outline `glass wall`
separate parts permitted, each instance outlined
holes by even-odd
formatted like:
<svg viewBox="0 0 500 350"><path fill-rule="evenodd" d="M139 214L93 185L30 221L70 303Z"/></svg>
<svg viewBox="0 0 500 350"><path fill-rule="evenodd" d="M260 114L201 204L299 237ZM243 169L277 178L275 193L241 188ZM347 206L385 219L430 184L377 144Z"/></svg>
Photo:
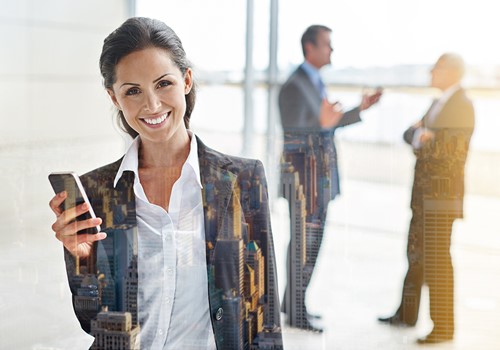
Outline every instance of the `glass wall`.
<svg viewBox="0 0 500 350"><path fill-rule="evenodd" d="M492 325L479 329L469 320L481 318L489 324L495 324L499 305L497 283L486 293L482 292L495 273L500 245L495 215L500 206L500 188L497 184L500 145L494 134L500 112L500 81L498 77L499 49L490 44L499 28L489 2L420 1L416 2L389 0L380 2L352 1L279 1L278 22L278 80L281 85L303 60L299 37L310 24L323 24L332 28L332 64L320 72L328 87L329 99L341 101L345 111L358 105L362 93L379 86L385 89L380 103L362 114L363 122L337 130L336 135L342 195L330 203L324 241L311 286L307 293L307 309L323 314L324 334L295 334L293 328L285 326L285 344L292 348L329 348L333 347L368 348L382 343L388 348L412 348L415 339L432 329L425 293L417 328L397 331L376 323L377 316L392 314L397 307L407 266L406 255L407 236L411 213L409 206L415 159L412 149L403 142L402 133L423 116L438 92L430 88L430 69L440 55L449 51L461 54L467 62L467 73L463 82L474 105L476 121L466 168L465 218L454 223L452 252L455 269L457 330L455 349L477 345L472 338L482 337L481 346L493 349L496 338ZM242 154L242 139L244 124L244 94L246 1L186 1L181 3L142 0L137 2L137 15L160 17L173 27L184 41L187 53L195 64L200 84L199 98L192 124L193 128L210 146L231 154ZM270 1L254 1L254 42L254 131L250 156L262 159L266 164L272 200L273 224L282 295L286 279L286 252L289 238L288 203L281 198L278 188L282 133L278 114L272 131L268 129L268 87L266 74L269 58ZM269 149L265 137L269 131L276 135L274 147ZM277 110L277 100L271 108ZM483 271L476 275L475 268Z"/></svg>
<svg viewBox="0 0 500 350"><path fill-rule="evenodd" d="M338 130L335 135L339 163L341 194L329 204L323 243L305 300L309 312L323 316L313 324L324 329L322 333L303 331L288 325L286 314L282 314L285 349L369 349L375 346L391 349L414 349L415 340L432 329L426 287L416 328L393 328L377 323L377 317L392 314L398 306L407 265L406 246L411 215L410 204L415 158L411 148L402 141L403 131L421 118L438 92L429 88L431 67L442 52L453 51L462 55L469 66L463 83L475 107L476 123L465 170L464 218L454 221L451 249L455 271L455 340L445 346L454 349L496 349L499 340L500 285L497 281L500 270L500 230L495 218L500 208L500 144L495 132L500 126L500 45L495 45L500 26L494 6L490 0L462 1L365 1L283 0L278 3L278 82L280 86L303 60L299 39L307 26L316 23L332 27L333 63L320 71L327 85L329 100L339 100L346 110L359 104L361 94L378 86L385 87L381 102L362 114L363 122ZM3 166L0 178L4 195L0 210L2 226L0 276L0 349L85 349L93 341L81 330L72 308L72 297L67 280L62 248L50 229L55 217L46 204L53 194L46 176L52 171L73 170L80 174L119 159L130 140L119 133L114 122L112 105L102 86L97 63L103 39L131 13L162 19L177 32L195 69L199 92L191 128L211 147L232 155L243 155L264 160L268 180L281 297L287 282L286 254L290 236L289 206L279 189L283 137L276 100L269 103L268 71L270 42L271 0L253 1L252 43L253 80L250 148L244 152L245 107L245 81L248 2L243 0L167 0L106 1L21 0L0 5L1 78L0 157ZM269 110L274 113L275 123L268 124Z"/></svg>

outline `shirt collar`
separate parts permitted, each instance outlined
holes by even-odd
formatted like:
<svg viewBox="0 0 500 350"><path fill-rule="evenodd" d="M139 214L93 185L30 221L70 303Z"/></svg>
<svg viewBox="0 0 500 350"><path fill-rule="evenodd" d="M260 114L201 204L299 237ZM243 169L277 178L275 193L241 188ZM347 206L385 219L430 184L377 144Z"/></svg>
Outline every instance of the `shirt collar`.
<svg viewBox="0 0 500 350"><path fill-rule="evenodd" d="M140 141L140 136L137 136L129 147L123 158L120 166L114 180L114 185L115 189L119 180L122 176L124 171L130 171L134 172L136 182L139 178L138 171L138 161ZM201 189L202 188L198 155L198 147L195 135L191 130L187 130L190 137L190 151L185 163L184 162L183 168L187 166L191 167L195 175L196 180Z"/></svg>
<svg viewBox="0 0 500 350"><path fill-rule="evenodd" d="M134 172L136 182L138 178L138 158L140 141L140 137L138 135L129 147L123 158L120 166L114 180L114 187L115 189L119 180L122 176L124 171L130 171Z"/></svg>
<svg viewBox="0 0 500 350"><path fill-rule="evenodd" d="M190 151L187 159L185 164L189 165L192 169L194 172L197 184L202 188L203 188L201 181L200 168L199 164L198 151L198 147L196 137L192 131L191 130L187 130L189 135L191 139L190 144Z"/></svg>
<svg viewBox="0 0 500 350"><path fill-rule="evenodd" d="M461 88L460 84L456 83L458 84L453 85L444 91L439 99L440 104L441 103L443 103L447 102L452 95Z"/></svg>
<svg viewBox="0 0 500 350"><path fill-rule="evenodd" d="M310 64L309 62L305 61L304 61L301 66L302 68L313 83L316 87L318 85L321 80L321 76L318 69Z"/></svg>

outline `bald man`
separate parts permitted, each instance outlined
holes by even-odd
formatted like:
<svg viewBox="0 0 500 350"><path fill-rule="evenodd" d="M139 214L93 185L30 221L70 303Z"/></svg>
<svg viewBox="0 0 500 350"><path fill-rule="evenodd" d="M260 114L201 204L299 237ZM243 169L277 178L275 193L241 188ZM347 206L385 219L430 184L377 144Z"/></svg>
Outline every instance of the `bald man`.
<svg viewBox="0 0 500 350"><path fill-rule="evenodd" d="M448 52L439 58L431 71L431 86L438 89L443 93L434 101L424 117L405 131L404 139L413 149L416 159L411 201L412 217L409 228L407 251L408 269L404 282L401 303L394 316L378 319L382 322L397 326L414 326L417 321L422 284L428 284L430 299L430 315L434 325L432 332L424 338L418 339L418 343L435 343L451 340L454 335L454 285L453 268L450 253L450 243L453 223L455 219L463 217L464 171L470 140L474 127L474 111L472 105L460 83L464 73L464 61L460 56Z"/></svg>

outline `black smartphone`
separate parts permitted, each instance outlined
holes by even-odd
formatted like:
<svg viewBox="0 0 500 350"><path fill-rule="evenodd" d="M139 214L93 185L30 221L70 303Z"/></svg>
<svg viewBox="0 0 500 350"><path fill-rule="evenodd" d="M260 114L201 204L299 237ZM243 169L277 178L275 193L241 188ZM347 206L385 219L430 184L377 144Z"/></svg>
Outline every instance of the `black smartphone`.
<svg viewBox="0 0 500 350"><path fill-rule="evenodd" d="M53 189L56 194L67 190L67 197L61 205L60 207L63 211L84 203L85 201L89 206L89 210L76 218L77 221L93 218L97 218L87 196L83 186L77 174L73 172L55 172L48 175L48 177ZM95 234L100 232L100 225L78 231L77 234Z"/></svg>

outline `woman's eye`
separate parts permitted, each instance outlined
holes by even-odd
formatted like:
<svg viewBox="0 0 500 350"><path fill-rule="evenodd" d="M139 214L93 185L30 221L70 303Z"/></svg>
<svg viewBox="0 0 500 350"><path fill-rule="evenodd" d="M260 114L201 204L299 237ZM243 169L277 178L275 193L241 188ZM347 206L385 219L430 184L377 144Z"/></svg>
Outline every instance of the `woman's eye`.
<svg viewBox="0 0 500 350"><path fill-rule="evenodd" d="M141 91L137 88L130 88L130 89L126 91L126 95L135 95L139 93Z"/></svg>
<svg viewBox="0 0 500 350"><path fill-rule="evenodd" d="M172 84L170 81L164 80L162 82L161 80L158 84L158 87L164 87L168 86Z"/></svg>

